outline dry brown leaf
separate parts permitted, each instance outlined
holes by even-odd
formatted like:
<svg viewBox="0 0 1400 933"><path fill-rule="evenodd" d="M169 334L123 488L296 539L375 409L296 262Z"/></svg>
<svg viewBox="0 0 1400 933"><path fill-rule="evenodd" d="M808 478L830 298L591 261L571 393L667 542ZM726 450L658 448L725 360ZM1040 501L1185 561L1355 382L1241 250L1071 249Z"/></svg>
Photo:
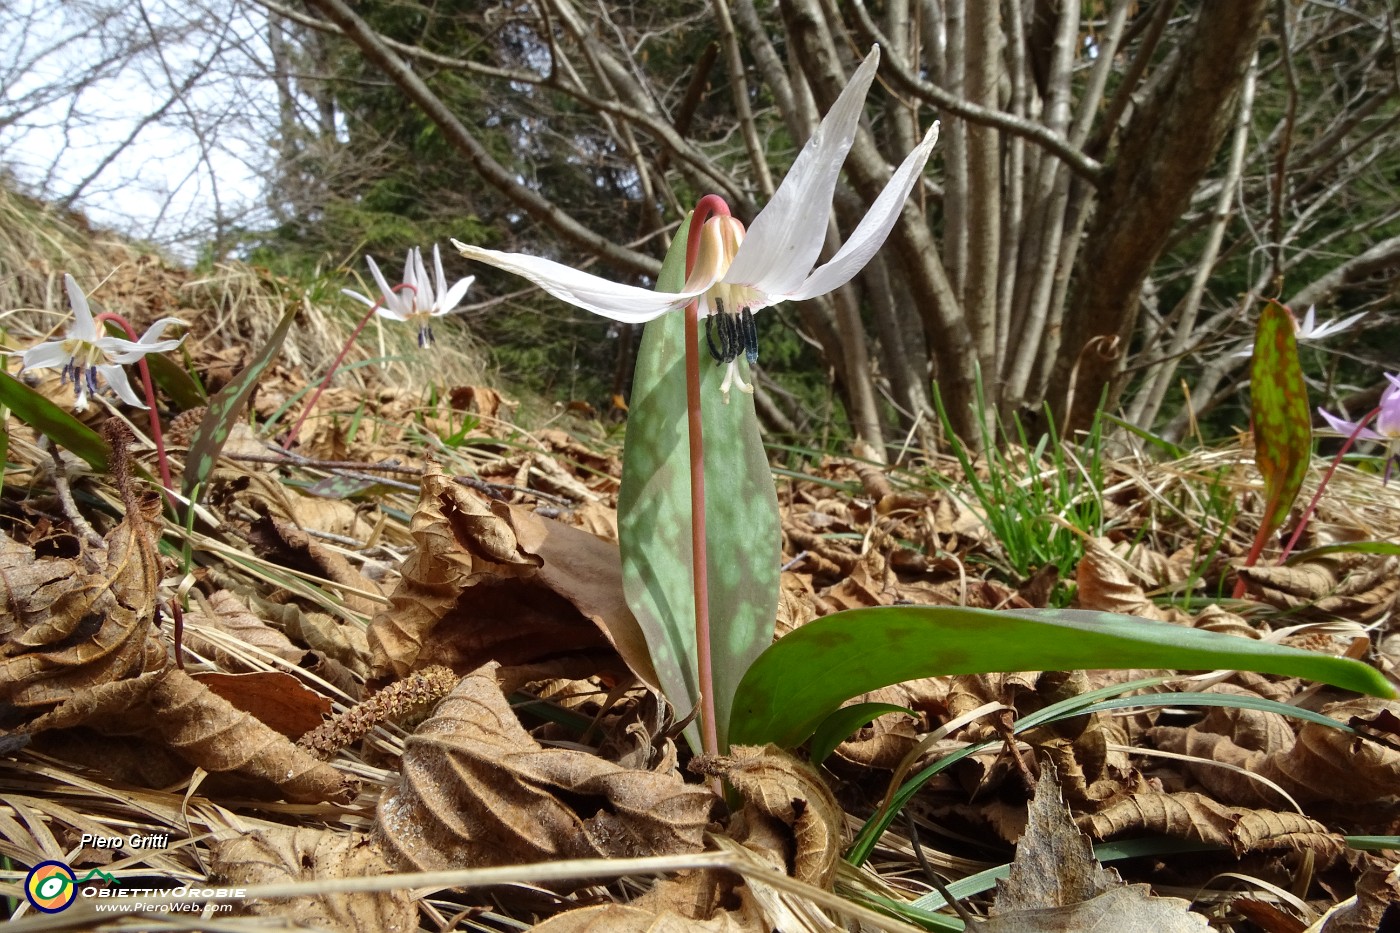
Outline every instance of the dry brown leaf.
<svg viewBox="0 0 1400 933"><path fill-rule="evenodd" d="M729 756L692 761L691 770L724 777L745 802L731 829L732 837L801 881L830 889L842 846L841 830L845 814L822 778L813 767L772 744L764 747L734 746Z"/></svg>
<svg viewBox="0 0 1400 933"><path fill-rule="evenodd" d="M498 665L491 663L468 675L406 742L400 782L379 804L376 832L391 860L423 870L571 858L625 857L699 851L714 795L707 788L684 784L679 774L630 771L579 750L541 748L519 724L497 680Z"/></svg>
<svg viewBox="0 0 1400 933"><path fill-rule="evenodd" d="M1189 621L1189 617L1175 609L1162 609L1145 595L1141 578L1124 559L1113 552L1111 542L1101 538L1091 540L1086 547L1085 553L1076 568L1077 595L1076 604L1079 608L1112 612L1156 620L1179 622Z"/></svg>
<svg viewBox="0 0 1400 933"><path fill-rule="evenodd" d="M999 881L991 919L979 926L988 933L1047 933L1110 929L1127 933L1183 933L1210 929L1205 917L1189 912L1189 901L1152 896L1147 885L1125 885L1115 870L1103 868L1094 858L1089 839L1076 828L1062 797L1053 767L1045 767L1030 805L1026 830L1019 840L1007 879Z"/></svg>
<svg viewBox="0 0 1400 933"><path fill-rule="evenodd" d="M311 690L289 673L277 671L258 671L238 674L218 672L203 672L192 675L193 679L238 709L253 716L265 725L294 740L319 726L332 705L329 699Z"/></svg>
<svg viewBox="0 0 1400 933"><path fill-rule="evenodd" d="M1394 905L1400 902L1400 868L1386 869L1370 869L1364 872L1358 880L1355 898L1344 904L1330 914L1317 929L1318 933L1377 933L1388 928L1381 922Z"/></svg>
<svg viewBox="0 0 1400 933"><path fill-rule="evenodd" d="M1212 710L1200 723L1190 727L1159 727L1149 731L1154 742L1164 750L1231 765L1247 773L1191 761L1189 773L1218 799L1239 805L1279 807L1285 803L1274 789L1249 775L1256 775L1274 783L1298 801L1349 804L1365 799L1378 808L1400 796L1400 753L1387 745L1314 723L1303 723L1295 739L1293 723L1274 713L1221 708ZM1372 698L1361 698L1324 707L1323 713L1344 723L1352 717L1366 717L1400 708L1400 704ZM1214 689L1247 693L1223 684Z"/></svg>
<svg viewBox="0 0 1400 933"><path fill-rule="evenodd" d="M382 592L378 584L359 573L346 558L317 544L306 532L291 524L274 518L265 513L250 527L249 538L263 556L284 567L327 579L347 587L343 597L345 605L353 611L366 615L372 615L383 606L379 601L359 595L355 590L378 594Z"/></svg>
<svg viewBox="0 0 1400 933"><path fill-rule="evenodd" d="M39 559L31 548L0 535L0 584L4 591L0 612L0 699L23 708L59 703L84 690L165 665L165 649L152 638L157 593L161 574L155 551L153 525L160 513L160 497L148 496L129 504L126 518L107 535L103 546L91 549L74 559Z"/></svg>
<svg viewBox="0 0 1400 933"><path fill-rule="evenodd" d="M618 904L606 904L585 907L565 912L533 927L534 933L692 933L768 933L758 917L747 924L728 911L721 911L706 919L700 920L672 911L662 912L653 907Z"/></svg>
<svg viewBox="0 0 1400 933"><path fill-rule="evenodd" d="M240 598L226 590L218 590L209 596L198 600L185 614L185 647L212 661L225 670L245 670L250 666L246 656L237 651L232 651L201 634L199 628L210 628L229 635L240 644L252 647L297 665L306 653L305 649L297 647L285 634L254 614Z"/></svg>
<svg viewBox="0 0 1400 933"><path fill-rule="evenodd" d="M1241 567L1237 569L1251 597L1283 609L1294 610L1299 620L1328 619L1338 616L1364 624L1372 622L1393 610L1400 599L1400 560L1395 557L1352 553L1344 553L1311 560L1297 565Z"/></svg>
<svg viewBox="0 0 1400 933"><path fill-rule="evenodd" d="M635 664L640 676L655 681L643 637L622 596L620 555L616 547L587 533L500 503L486 504L430 464L411 530L418 548L405 563L389 609L379 614L368 629L376 677L401 677L416 667L441 663L463 674L491 660L514 667L613 650L611 638L626 661Z"/></svg>
<svg viewBox="0 0 1400 933"><path fill-rule="evenodd" d="M362 834L307 828L264 828L240 836L215 839L212 843L211 884L241 886L377 876L391 873L392 869L370 839ZM281 918L290 925L354 933L388 933L418 930L417 910L409 890L400 889L386 892L338 893L274 900L248 900L241 903L241 911L247 915Z"/></svg>
<svg viewBox="0 0 1400 933"><path fill-rule="evenodd" d="M1109 804L1098 812L1078 817L1078 825L1096 839L1106 839L1131 831L1156 833L1230 848L1237 855L1257 851L1312 852L1320 864L1330 864L1342 851L1345 842L1324 825L1293 812L1278 812L1229 806L1204 795L1190 792L1167 793L1144 790Z"/></svg>
<svg viewBox="0 0 1400 933"><path fill-rule="evenodd" d="M247 713L242 712L179 669L166 669L85 690L29 724L31 732L85 725L109 735L137 735L164 743L187 761L212 773L233 772L274 785L287 799L298 802L349 801L356 794L354 783L326 764L295 747L290 740Z"/></svg>

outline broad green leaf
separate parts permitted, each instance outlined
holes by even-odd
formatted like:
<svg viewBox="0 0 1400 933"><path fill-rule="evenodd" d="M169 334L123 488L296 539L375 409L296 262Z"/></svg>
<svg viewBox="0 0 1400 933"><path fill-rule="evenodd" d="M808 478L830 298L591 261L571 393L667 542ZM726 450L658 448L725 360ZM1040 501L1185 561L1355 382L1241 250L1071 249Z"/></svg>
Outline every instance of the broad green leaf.
<svg viewBox="0 0 1400 933"><path fill-rule="evenodd" d="M618 512L624 587L628 604L642 626L662 690L681 716L688 714L698 703L692 563L690 493L683 313L667 313L646 325L639 350L628 419ZM775 487L759 433L753 397L734 389L726 405L719 390L725 370L705 356L700 363L706 482L707 557L717 731L721 749L727 748L727 728L734 691L748 665L772 642L778 598L781 540ZM658 291L677 291L682 283L687 223L676 234L658 281ZM686 731L694 748L700 745L697 725Z"/></svg>
<svg viewBox="0 0 1400 933"><path fill-rule="evenodd" d="M1311 456L1311 419L1306 386L1298 356L1294 321L1291 313L1276 301L1268 301L1261 313L1255 340L1251 369L1251 411L1255 441L1255 462L1265 482L1265 503L1262 521L1250 558L1256 558L1263 545L1284 522L1300 490Z"/></svg>
<svg viewBox="0 0 1400 933"><path fill-rule="evenodd" d="M99 435L61 407L7 373L0 371L0 403L9 407L14 415L58 445L84 460L97 472L106 472L110 453L108 445Z"/></svg>
<svg viewBox="0 0 1400 933"><path fill-rule="evenodd" d="M288 332L299 310L299 306L292 306L284 315L278 326L247 368L209 400L204 417L192 436L183 479L183 492L188 496L195 486L201 484L208 478L233 427L240 419L256 386L277 356Z"/></svg>
<svg viewBox="0 0 1400 933"><path fill-rule="evenodd" d="M1029 670L1128 669L1244 670L1302 677L1377 696L1394 697L1396 692L1379 672L1363 663L1239 637L1104 612L1048 609L999 611L953 607L897 607L849 610L817 619L778 640L754 662L744 677L735 700L730 740L738 745L771 742L793 748L811 735L818 723L845 700L890 684L931 676Z"/></svg>
<svg viewBox="0 0 1400 933"><path fill-rule="evenodd" d="M831 713L818 725L813 734L809 748L809 758L812 764L819 765L849 736L869 722L881 715L892 713L904 713L916 717L913 710L896 704L869 702L842 707Z"/></svg>

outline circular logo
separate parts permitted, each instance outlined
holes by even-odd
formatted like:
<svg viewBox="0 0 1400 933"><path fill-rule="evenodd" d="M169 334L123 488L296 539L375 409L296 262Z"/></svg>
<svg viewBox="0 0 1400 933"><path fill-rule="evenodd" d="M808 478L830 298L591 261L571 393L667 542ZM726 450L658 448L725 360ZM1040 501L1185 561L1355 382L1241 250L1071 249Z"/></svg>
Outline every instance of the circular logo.
<svg viewBox="0 0 1400 933"><path fill-rule="evenodd" d="M76 878L69 866L61 861L46 861L36 865L29 871L25 881L25 894L30 904L37 910L47 913L57 913L67 908L75 900L77 893Z"/></svg>

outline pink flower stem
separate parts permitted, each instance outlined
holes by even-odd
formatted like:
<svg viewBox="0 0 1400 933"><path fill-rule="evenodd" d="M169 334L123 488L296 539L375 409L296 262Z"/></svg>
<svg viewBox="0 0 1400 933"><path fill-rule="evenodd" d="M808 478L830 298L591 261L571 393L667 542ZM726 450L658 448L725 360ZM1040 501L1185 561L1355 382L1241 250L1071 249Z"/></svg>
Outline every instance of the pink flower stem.
<svg viewBox="0 0 1400 933"><path fill-rule="evenodd" d="M689 303L685 310L685 345L692 526L692 554L698 686L701 693L701 739L705 755L719 755L714 688L708 582L705 478L700 383L698 300ZM711 215L730 216L727 204L718 195L706 195L698 203L691 217L688 237L685 272L688 278L697 259L702 226Z"/></svg>
<svg viewBox="0 0 1400 933"><path fill-rule="evenodd" d="M302 426L345 358L361 332L382 304L377 300L361 319L302 411L301 415L281 442L284 449L290 451ZM413 285L402 283L392 289L396 292L406 289L415 290Z"/></svg>
<svg viewBox="0 0 1400 933"><path fill-rule="evenodd" d="M153 383L148 364L144 357L138 357L136 363L141 376L149 414L150 429L157 453L158 467L168 502L178 515L178 501L175 497ZM178 601L172 599L170 606L172 617L172 643L175 660L178 667L184 670L183 649L183 615ZM111 321L121 328L133 343L139 342L133 327L122 315L112 312L102 312L93 319L99 333L103 332L105 323Z"/></svg>
<svg viewBox="0 0 1400 933"><path fill-rule="evenodd" d="M1339 465L1366 426L1380 414L1381 408L1377 407L1359 421L1334 458L1308 505L1304 511L1297 526L1284 547L1279 561L1285 560L1297 543L1308 523L1324 491Z"/></svg>
<svg viewBox="0 0 1400 933"><path fill-rule="evenodd" d="M148 365L144 357L138 357L136 363L142 378L143 386L148 407L150 428L157 453L158 466L162 483L174 507L173 487L155 395L154 388ZM102 312L95 317L94 322L101 334L104 323L110 321L121 327L133 343L139 342L133 327L122 315L112 312Z"/></svg>

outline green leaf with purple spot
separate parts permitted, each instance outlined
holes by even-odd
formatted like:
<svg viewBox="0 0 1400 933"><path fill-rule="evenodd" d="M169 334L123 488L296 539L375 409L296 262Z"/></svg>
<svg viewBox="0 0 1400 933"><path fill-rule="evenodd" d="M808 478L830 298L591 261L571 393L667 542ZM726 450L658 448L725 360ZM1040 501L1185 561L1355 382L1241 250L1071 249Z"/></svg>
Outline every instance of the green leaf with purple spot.
<svg viewBox="0 0 1400 933"><path fill-rule="evenodd" d="M1300 677L1380 697L1394 698L1397 692L1377 670L1363 663L1247 638L1097 611L1045 609L999 611L958 607L897 607L848 610L817 619L775 641L749 668L735 696L729 736L733 744L775 743L791 749L805 741L828 715L848 699L896 683L927 677L1012 671L1108 669L1241 670Z"/></svg>
<svg viewBox="0 0 1400 933"><path fill-rule="evenodd" d="M97 472L106 472L110 453L108 445L97 433L77 419L73 415L27 385L5 372L0 372L0 404L6 405L16 417L58 445L84 460Z"/></svg>
<svg viewBox="0 0 1400 933"><path fill-rule="evenodd" d="M642 627L663 692L681 717L690 713L699 701L692 573L691 519L683 313L664 314L646 325L638 354L628 421L618 513L626 601ZM778 600L781 541L775 486L760 436L753 397L735 389L726 405L719 390L725 370L706 359L701 360L701 387L706 477L709 592L717 735L724 750L732 699L747 666L772 642ZM682 283L687 223L677 233L658 280L658 291L678 291ZM698 728L694 724L686 731L693 747L699 748Z"/></svg>
<svg viewBox="0 0 1400 933"><path fill-rule="evenodd" d="M1255 441L1255 462L1265 482L1265 505L1260 528L1251 554L1256 557L1269 537L1284 523L1300 490L1310 461L1312 444L1311 417L1306 386L1298 355L1293 315L1278 302L1268 301L1261 314L1255 340L1251 369L1251 411Z"/></svg>

